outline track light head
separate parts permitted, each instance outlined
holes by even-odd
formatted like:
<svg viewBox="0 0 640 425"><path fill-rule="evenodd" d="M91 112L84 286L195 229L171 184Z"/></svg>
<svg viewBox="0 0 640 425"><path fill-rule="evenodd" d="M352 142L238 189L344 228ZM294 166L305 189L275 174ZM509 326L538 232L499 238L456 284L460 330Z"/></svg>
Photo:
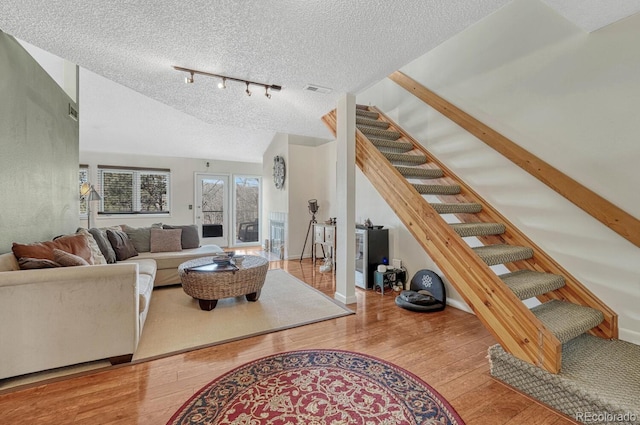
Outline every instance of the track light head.
<svg viewBox="0 0 640 425"><path fill-rule="evenodd" d="M194 75L196 74L215 78L220 80L217 85L219 89L227 89L227 80L240 83L244 83L246 87L245 93L248 97L252 95L249 85L253 85L265 88L265 97L271 99L272 92L282 90L282 86L253 81L217 74L197 70L178 66L172 66L175 70L188 73L188 75L185 79L185 83L190 84L194 83Z"/></svg>

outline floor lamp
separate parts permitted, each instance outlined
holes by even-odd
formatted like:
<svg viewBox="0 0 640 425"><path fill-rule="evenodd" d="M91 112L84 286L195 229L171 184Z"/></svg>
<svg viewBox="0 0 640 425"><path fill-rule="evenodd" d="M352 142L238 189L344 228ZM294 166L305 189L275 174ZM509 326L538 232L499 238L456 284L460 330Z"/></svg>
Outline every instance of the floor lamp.
<svg viewBox="0 0 640 425"><path fill-rule="evenodd" d="M93 186L86 182L81 185L81 195L87 204L88 229L92 228L92 222L91 205L93 201L99 201L102 199L98 192L97 192Z"/></svg>

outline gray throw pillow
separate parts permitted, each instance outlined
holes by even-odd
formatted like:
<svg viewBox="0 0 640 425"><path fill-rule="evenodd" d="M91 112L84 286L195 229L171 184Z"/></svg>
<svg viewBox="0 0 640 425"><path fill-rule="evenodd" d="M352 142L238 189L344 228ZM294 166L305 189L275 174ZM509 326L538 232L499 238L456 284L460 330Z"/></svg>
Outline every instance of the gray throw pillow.
<svg viewBox="0 0 640 425"><path fill-rule="evenodd" d="M115 252L117 261L122 261L127 259L139 255L135 248L132 242L124 231L120 231L108 229L107 231L107 235L112 247Z"/></svg>
<svg viewBox="0 0 640 425"><path fill-rule="evenodd" d="M155 223L149 227L144 227L136 228L129 226L125 224L120 226L127 235L132 242L135 248L138 253L143 252L150 252L150 230L153 228L162 228L162 223Z"/></svg>
<svg viewBox="0 0 640 425"><path fill-rule="evenodd" d="M196 225L183 225L179 226L167 225L163 225L163 229L182 229L181 241L182 249L189 249L196 248L200 247L200 241L198 233L198 229Z"/></svg>
<svg viewBox="0 0 640 425"><path fill-rule="evenodd" d="M107 232L97 228L92 228L88 231L94 238L107 263L111 264L116 262L116 255L107 237L106 233Z"/></svg>

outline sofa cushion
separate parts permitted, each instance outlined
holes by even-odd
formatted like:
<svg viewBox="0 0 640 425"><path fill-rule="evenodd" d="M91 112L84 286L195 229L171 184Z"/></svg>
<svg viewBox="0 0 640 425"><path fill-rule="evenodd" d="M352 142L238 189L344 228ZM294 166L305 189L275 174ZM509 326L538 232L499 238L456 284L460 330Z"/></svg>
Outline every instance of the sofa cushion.
<svg viewBox="0 0 640 425"><path fill-rule="evenodd" d="M157 268L155 260L149 259L143 259L138 256L132 258L127 261L134 262L138 264L138 271L139 275L149 275L147 276L155 277L156 272Z"/></svg>
<svg viewBox="0 0 640 425"><path fill-rule="evenodd" d="M146 274L139 274L138 279L138 286L139 308L138 313L142 313L146 310L150 300L153 288L153 277Z"/></svg>
<svg viewBox="0 0 640 425"><path fill-rule="evenodd" d="M137 257L128 261L137 261L140 259L151 259L155 260L158 270L167 269L177 269L180 264L191 259L206 256L208 256L225 251L217 245L205 245L194 249L189 249L175 252L145 253L140 253L138 257Z"/></svg>
<svg viewBox="0 0 640 425"><path fill-rule="evenodd" d="M125 224L121 225L122 230L127 234L129 238L132 242L138 253L143 252L150 252L150 230L153 228L162 228L162 223L156 223L149 227L142 227L136 228Z"/></svg>
<svg viewBox="0 0 640 425"><path fill-rule="evenodd" d="M80 256L90 264L93 264L92 254L86 236L79 234L75 235L67 235L59 237L52 241L48 241L30 244L19 244L14 242L12 246L12 250L17 259L28 258L45 259L55 261L53 251L54 247L55 248Z"/></svg>
<svg viewBox="0 0 640 425"><path fill-rule="evenodd" d="M17 259L13 253L6 253L0 255L0 271L15 271L21 269Z"/></svg>
<svg viewBox="0 0 640 425"><path fill-rule="evenodd" d="M167 225L163 225L163 229L182 229L181 239L181 243L182 249L189 249L198 248L200 245L200 241L198 233L198 229L196 225L185 225L179 226Z"/></svg>
<svg viewBox="0 0 640 425"><path fill-rule="evenodd" d="M83 228L79 228L76 230L76 234L80 234L84 235L87 239L90 248L92 252L93 264L106 264L107 262L96 240L92 234L87 229Z"/></svg>
<svg viewBox="0 0 640 425"><path fill-rule="evenodd" d="M107 236L115 253L117 261L122 261L127 259L139 255L135 248L132 242L128 237L126 233L122 231L107 229Z"/></svg>
<svg viewBox="0 0 640 425"><path fill-rule="evenodd" d="M18 261L20 269L25 270L39 269L61 267L61 265L53 260L24 257L21 257Z"/></svg>
<svg viewBox="0 0 640 425"><path fill-rule="evenodd" d="M154 228L151 229L150 246L150 252L154 253L157 252L164 252L181 251L182 249L181 239L182 229L160 229Z"/></svg>
<svg viewBox="0 0 640 425"><path fill-rule="evenodd" d="M53 248L54 257L54 261L60 265L64 267L71 266L77 266L90 265L87 261L82 258L78 256L59 249Z"/></svg>

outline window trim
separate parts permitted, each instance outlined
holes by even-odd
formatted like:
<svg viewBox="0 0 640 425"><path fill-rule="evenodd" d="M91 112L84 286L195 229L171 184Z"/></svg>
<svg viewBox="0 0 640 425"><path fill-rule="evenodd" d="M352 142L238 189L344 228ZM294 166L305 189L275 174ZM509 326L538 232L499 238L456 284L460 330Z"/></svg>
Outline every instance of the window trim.
<svg viewBox="0 0 640 425"><path fill-rule="evenodd" d="M134 167L105 165L99 164L97 167L98 189L102 199L97 213L99 217L120 216L136 217L155 216L162 216L167 217L171 215L171 205L172 199L171 192L171 170L163 168L143 167ZM132 174L132 211L104 211L104 202L106 198L104 194L104 172L119 172ZM144 174L154 174L165 175L166 181L166 210L162 211L142 211L142 198L140 184L140 176Z"/></svg>

